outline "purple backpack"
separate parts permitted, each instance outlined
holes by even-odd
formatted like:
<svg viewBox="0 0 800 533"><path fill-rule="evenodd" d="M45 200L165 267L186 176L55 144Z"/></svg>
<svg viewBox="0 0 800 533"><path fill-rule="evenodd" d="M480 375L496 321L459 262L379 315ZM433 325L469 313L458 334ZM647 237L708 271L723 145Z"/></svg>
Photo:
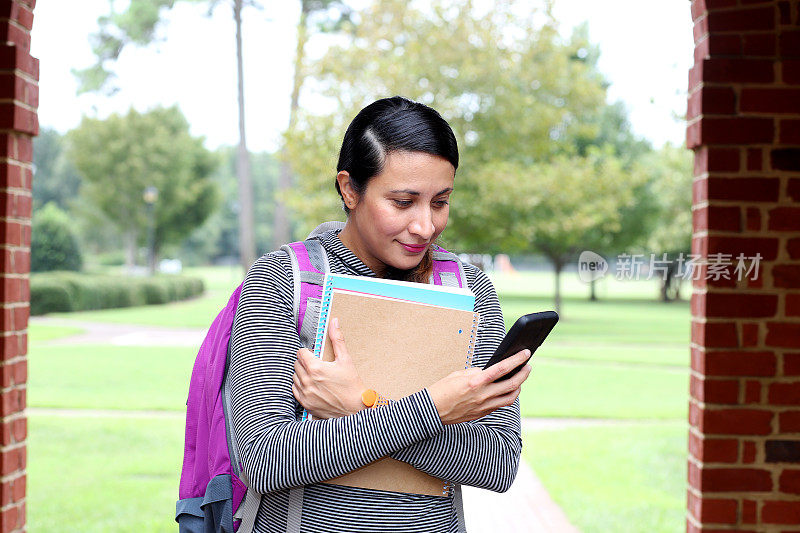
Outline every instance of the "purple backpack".
<svg viewBox="0 0 800 533"><path fill-rule="evenodd" d="M184 457L175 518L181 533L252 533L262 495L248 487L248 479L242 468L231 425L229 384L227 378L230 338L243 284L240 284L212 323L200 348L192 371L187 404ZM319 305L325 273L329 271L328 259L320 240L312 237L333 226L326 222L313 232L306 241L292 243L281 247L289 254L293 270L295 319L302 344L312 350L319 316ZM434 262L431 282L439 285L467 287L463 266L455 255L437 247L434 252ZM298 531L302 506L302 488L292 490L288 531Z"/></svg>

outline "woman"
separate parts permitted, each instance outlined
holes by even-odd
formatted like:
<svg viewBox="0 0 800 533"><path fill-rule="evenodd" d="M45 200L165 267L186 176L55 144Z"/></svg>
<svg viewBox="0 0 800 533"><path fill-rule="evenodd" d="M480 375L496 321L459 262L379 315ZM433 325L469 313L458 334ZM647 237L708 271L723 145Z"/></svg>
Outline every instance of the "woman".
<svg viewBox="0 0 800 533"><path fill-rule="evenodd" d="M369 532L401 531L438 532L458 530L458 518L452 497L406 494L325 484L324 480L337 477L387 455L447 481L505 492L515 478L521 447L518 391L531 370L528 365L514 377L496 384L492 381L528 359L525 351L484 371L480 370L504 336L505 329L497 297L490 280L477 268L464 264L468 286L476 296L475 310L481 317L474 358L476 368L456 372L414 394L378 408L366 408L361 396L365 389L346 354L346 344L336 328L330 328L337 360L330 363L318 361L301 345L294 322L292 269L285 251L262 255L247 274L232 334L230 373L233 428L251 486L264 494L256 520L256 531L283 532L298 519L296 501L290 504L290 489L302 485L302 531ZM328 231L319 236L334 273L373 276L427 282L431 266L431 245L446 226L458 157L456 140L448 124L432 108L398 97L379 100L363 109L348 127L340 153L336 186L348 217L344 229ZM303 408L325 420L297 422Z"/></svg>

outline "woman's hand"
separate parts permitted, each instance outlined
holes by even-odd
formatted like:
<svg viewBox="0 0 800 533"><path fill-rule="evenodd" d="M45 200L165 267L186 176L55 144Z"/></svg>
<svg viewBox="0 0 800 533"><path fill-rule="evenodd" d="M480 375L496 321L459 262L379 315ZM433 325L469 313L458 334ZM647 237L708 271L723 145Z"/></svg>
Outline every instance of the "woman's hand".
<svg viewBox="0 0 800 533"><path fill-rule="evenodd" d="M511 378L496 383L492 383L498 378L506 374L526 361L530 355L530 351L526 349L484 370L473 368L454 372L430 386L428 390L443 424L451 424L478 419L503 406L511 405L520 394L521 386L531 372L531 366L527 364Z"/></svg>
<svg viewBox="0 0 800 533"><path fill-rule="evenodd" d="M312 352L305 348L298 349L292 388L295 398L314 418L335 418L355 413L365 408L360 396L365 388L347 351L342 333L338 326L338 318L333 318L328 332L333 346L334 361L327 362L315 357Z"/></svg>

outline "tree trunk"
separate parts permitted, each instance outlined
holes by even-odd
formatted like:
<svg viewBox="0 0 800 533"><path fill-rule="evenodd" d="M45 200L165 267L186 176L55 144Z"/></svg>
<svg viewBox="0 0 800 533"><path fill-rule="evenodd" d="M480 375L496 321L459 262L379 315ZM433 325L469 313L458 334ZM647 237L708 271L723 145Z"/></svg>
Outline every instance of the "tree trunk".
<svg viewBox="0 0 800 533"><path fill-rule="evenodd" d="M241 15L243 0L234 0L234 17L236 25L236 40L238 87L239 139L237 163L237 174L239 194L239 231L240 259L243 270L247 271L256 259L256 251L254 227L252 182L249 155L246 144L243 69L242 38L242 24Z"/></svg>
<svg viewBox="0 0 800 533"><path fill-rule="evenodd" d="M674 260L667 265L667 271L661 283L661 298L662 302L670 302L672 298L670 293L672 292L674 283L677 281L674 275L676 270L676 266Z"/></svg>
<svg viewBox="0 0 800 533"><path fill-rule="evenodd" d="M284 197L292 186L292 174L285 142L282 151L281 164L275 199L273 230L273 248L277 249L291 240L289 216ZM291 96L288 131L292 131L296 123L299 104L299 94L304 78L303 66L305 45L308 39L307 28L308 1L303 0L300 17L297 29L297 37L293 84Z"/></svg>
<svg viewBox="0 0 800 533"><path fill-rule="evenodd" d="M550 258L553 263L555 276L555 288L554 305L556 313L560 316L561 314L561 302L560 279L560 275L563 268L563 263L560 258Z"/></svg>
<svg viewBox="0 0 800 533"><path fill-rule="evenodd" d="M134 231L129 231L124 233L125 251L126 249L125 258L125 263L126 271L130 272L133 270L136 264L137 249L136 236Z"/></svg>
<svg viewBox="0 0 800 533"><path fill-rule="evenodd" d="M158 260L159 252L159 247L154 243L152 248L149 252L148 257L149 262L148 267L149 274L152 276L157 273Z"/></svg>

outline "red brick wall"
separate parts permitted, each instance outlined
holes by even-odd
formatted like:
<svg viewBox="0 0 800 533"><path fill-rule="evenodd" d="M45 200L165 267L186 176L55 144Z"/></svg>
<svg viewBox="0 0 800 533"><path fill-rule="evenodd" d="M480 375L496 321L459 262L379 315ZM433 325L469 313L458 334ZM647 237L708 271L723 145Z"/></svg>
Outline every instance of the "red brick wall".
<svg viewBox="0 0 800 533"><path fill-rule="evenodd" d="M695 42L695 64L689 75L687 146L695 151L693 252L712 260L710 254L761 255L758 278L706 279L704 272L695 283L692 299L692 326L687 531L800 531L800 0L694 0L691 4Z"/></svg>
<svg viewBox="0 0 800 533"><path fill-rule="evenodd" d="M0 362L0 401L2 421L2 439L0 443L0 529L3 533L25 530L26 452L27 421L25 415L27 368L27 326L29 313L30 221L32 207L31 190L32 137L38 133L37 107L38 103L38 60L30 56L30 38L35 0L0 0L0 232L4 236L1 251L4 268L1 282L3 335Z"/></svg>

